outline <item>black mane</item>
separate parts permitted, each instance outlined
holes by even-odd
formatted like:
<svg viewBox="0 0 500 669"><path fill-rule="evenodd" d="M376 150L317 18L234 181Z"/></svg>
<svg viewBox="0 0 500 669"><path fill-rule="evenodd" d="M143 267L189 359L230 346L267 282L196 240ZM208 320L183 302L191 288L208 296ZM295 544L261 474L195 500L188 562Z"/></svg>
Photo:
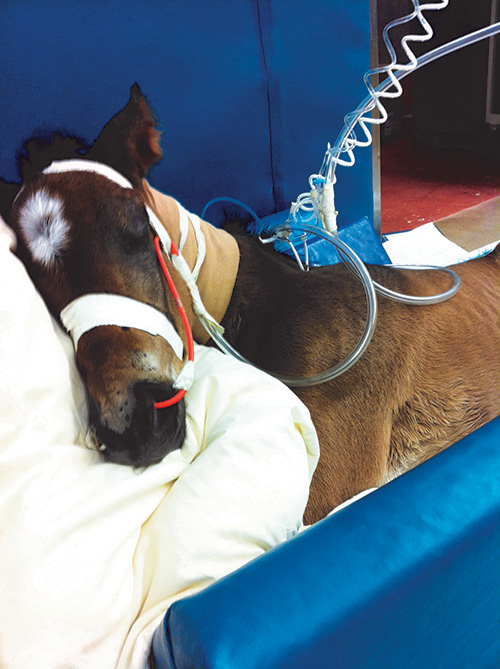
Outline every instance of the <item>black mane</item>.
<svg viewBox="0 0 500 669"><path fill-rule="evenodd" d="M79 137L59 132L47 133L41 132L25 141L16 156L16 160L19 177L19 183L9 183L0 177L0 214L7 222L12 204L22 184L28 182L54 161L82 157L88 152L89 146Z"/></svg>
<svg viewBox="0 0 500 669"><path fill-rule="evenodd" d="M54 161L81 157L88 151L89 147L83 139L65 133L57 132L47 134L39 133L36 137L32 137L25 141L16 158L19 176L22 182L28 181Z"/></svg>

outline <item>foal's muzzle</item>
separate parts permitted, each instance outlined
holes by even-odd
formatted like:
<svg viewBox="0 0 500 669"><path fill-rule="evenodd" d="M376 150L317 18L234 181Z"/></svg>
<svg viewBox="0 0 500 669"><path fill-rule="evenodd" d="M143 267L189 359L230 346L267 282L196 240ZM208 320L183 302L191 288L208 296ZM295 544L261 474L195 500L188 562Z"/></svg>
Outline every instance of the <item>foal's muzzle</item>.
<svg viewBox="0 0 500 669"><path fill-rule="evenodd" d="M125 427L123 431L117 432L109 427L110 423L109 417L104 417L100 408L96 401L90 398L89 418L98 445L106 461L137 467L147 466L158 463L169 453L181 447L185 436L185 405L183 400L166 409L158 409L154 406L158 399L167 398L175 393L172 387L165 384L139 380L132 388L126 406L133 408L124 416L119 416ZM124 412L128 410L117 405L116 412Z"/></svg>

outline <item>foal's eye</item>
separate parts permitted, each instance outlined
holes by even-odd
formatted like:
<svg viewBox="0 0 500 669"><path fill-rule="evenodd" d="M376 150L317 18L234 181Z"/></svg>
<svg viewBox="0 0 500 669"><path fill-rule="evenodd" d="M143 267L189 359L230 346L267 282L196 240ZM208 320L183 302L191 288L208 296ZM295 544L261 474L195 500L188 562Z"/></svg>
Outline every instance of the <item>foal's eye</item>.
<svg viewBox="0 0 500 669"><path fill-rule="evenodd" d="M145 208L138 203L128 198L117 198L104 203L102 214L102 225L105 226L116 235L115 240L126 253L132 253L139 252L146 249L151 236L150 232L149 219Z"/></svg>
<svg viewBox="0 0 500 669"><path fill-rule="evenodd" d="M148 233L149 229L148 222L145 215L137 214L127 220L127 224L126 229L128 234L132 237L139 239L143 237Z"/></svg>
<svg viewBox="0 0 500 669"><path fill-rule="evenodd" d="M128 252L138 251L147 246L150 235L150 231L148 219L145 212L135 212L131 215L127 216L123 230L124 234L123 239L125 247Z"/></svg>

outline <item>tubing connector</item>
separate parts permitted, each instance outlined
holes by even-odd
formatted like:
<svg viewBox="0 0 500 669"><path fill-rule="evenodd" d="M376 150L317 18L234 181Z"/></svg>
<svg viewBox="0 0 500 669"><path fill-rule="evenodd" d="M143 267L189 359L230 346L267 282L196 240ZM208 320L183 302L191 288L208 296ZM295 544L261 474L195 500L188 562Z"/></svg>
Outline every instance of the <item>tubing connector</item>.
<svg viewBox="0 0 500 669"><path fill-rule="evenodd" d="M320 208L319 209L322 223L324 228L330 232L335 234L337 231L337 218L338 212L335 208L334 197L334 181L324 183L322 188L320 204Z"/></svg>

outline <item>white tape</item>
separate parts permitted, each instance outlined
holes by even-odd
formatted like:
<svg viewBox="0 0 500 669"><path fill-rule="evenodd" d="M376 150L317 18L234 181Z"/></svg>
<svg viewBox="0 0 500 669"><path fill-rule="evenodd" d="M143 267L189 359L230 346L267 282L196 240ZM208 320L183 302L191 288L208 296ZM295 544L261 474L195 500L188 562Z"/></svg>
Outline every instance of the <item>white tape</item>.
<svg viewBox="0 0 500 669"><path fill-rule="evenodd" d="M186 242L189 229L189 217L190 215L187 211L178 201L174 199L179 211L179 227L180 235L178 248L181 253Z"/></svg>
<svg viewBox="0 0 500 669"><path fill-rule="evenodd" d="M202 300L196 283L189 267L183 256L181 254L177 255L172 255L171 260L174 266L186 284L191 294L193 310L201 321L206 323L209 322L216 331L223 335L224 330L223 326L218 323L207 311Z"/></svg>
<svg viewBox="0 0 500 669"><path fill-rule="evenodd" d="M165 252L170 258L171 239L169 234L167 230L163 225L155 213L150 207L146 205L146 210L149 218L149 222L151 227L159 238L162 246Z"/></svg>
<svg viewBox="0 0 500 669"><path fill-rule="evenodd" d="M194 231L197 245L197 256L195 265L192 271L192 275L195 282L198 280L198 276L206 256L206 242L205 237L201 228L201 223L199 217L193 214L189 214L192 227Z"/></svg>
<svg viewBox="0 0 500 669"><path fill-rule="evenodd" d="M55 161L42 171L45 174L61 173L73 171L84 171L96 173L101 175L116 183L124 188L132 189L133 185L123 175L113 168L105 164L93 161L80 159L71 159L67 160Z"/></svg>
<svg viewBox="0 0 500 669"><path fill-rule="evenodd" d="M155 336L160 336L168 342L179 359L183 359L183 343L174 327L164 314L152 306L128 297L114 294L95 293L81 296L69 303L62 311L60 315L62 323L73 339L75 350L82 335L90 330L100 326L112 325L135 328Z"/></svg>
<svg viewBox="0 0 500 669"><path fill-rule="evenodd" d="M189 390L194 380L194 376L195 368L194 361L188 361L184 365L182 369L177 378L173 384L173 388L176 390Z"/></svg>
<svg viewBox="0 0 500 669"><path fill-rule="evenodd" d="M337 215L338 213L335 208L334 197L334 182L326 182L323 186L323 191L321 197L320 212L325 229L333 233L337 230Z"/></svg>

